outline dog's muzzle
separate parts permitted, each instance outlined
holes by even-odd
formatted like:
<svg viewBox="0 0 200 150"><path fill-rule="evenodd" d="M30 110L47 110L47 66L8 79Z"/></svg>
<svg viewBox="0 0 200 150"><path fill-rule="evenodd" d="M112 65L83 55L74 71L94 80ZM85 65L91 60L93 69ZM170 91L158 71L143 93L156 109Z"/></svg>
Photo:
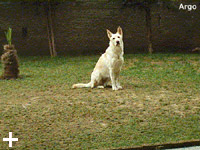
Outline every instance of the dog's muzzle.
<svg viewBox="0 0 200 150"><path fill-rule="evenodd" d="M120 45L120 42L118 41L116 41L116 45Z"/></svg>

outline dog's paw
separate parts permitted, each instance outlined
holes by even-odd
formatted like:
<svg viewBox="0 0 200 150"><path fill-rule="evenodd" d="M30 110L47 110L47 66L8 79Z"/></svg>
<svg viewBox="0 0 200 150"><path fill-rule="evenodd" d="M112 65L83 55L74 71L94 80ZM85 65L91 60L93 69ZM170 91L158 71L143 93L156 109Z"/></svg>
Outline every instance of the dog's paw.
<svg viewBox="0 0 200 150"><path fill-rule="evenodd" d="M114 91L118 90L119 89L115 86L113 86L112 89Z"/></svg>
<svg viewBox="0 0 200 150"><path fill-rule="evenodd" d="M118 86L119 91L120 90L124 88L122 86Z"/></svg>
<svg viewBox="0 0 200 150"><path fill-rule="evenodd" d="M97 88L103 89L105 87L103 86L97 86Z"/></svg>
<svg viewBox="0 0 200 150"><path fill-rule="evenodd" d="M112 91L113 89L114 91L123 89L122 86L115 86L117 87L112 87Z"/></svg>

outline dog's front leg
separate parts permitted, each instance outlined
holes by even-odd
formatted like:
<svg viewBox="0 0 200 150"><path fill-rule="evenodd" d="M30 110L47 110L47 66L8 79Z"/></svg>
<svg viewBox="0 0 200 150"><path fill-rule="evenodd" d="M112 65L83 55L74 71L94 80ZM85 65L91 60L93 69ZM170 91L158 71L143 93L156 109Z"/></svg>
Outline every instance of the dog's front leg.
<svg viewBox="0 0 200 150"><path fill-rule="evenodd" d="M115 74L113 70L114 69L110 69L110 75L112 86L112 90L118 90L118 89L116 85L116 79Z"/></svg>
<svg viewBox="0 0 200 150"><path fill-rule="evenodd" d="M119 72L116 76L116 85L118 89L122 89L122 86L120 85L119 78Z"/></svg>

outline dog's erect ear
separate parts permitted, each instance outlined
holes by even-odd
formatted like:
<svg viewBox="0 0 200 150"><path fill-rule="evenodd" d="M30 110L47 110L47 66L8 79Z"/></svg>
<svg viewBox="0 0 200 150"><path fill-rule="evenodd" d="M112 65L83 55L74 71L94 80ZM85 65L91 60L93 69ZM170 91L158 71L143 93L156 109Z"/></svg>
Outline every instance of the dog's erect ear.
<svg viewBox="0 0 200 150"><path fill-rule="evenodd" d="M117 32L121 35L123 35L122 28L120 26L117 28Z"/></svg>
<svg viewBox="0 0 200 150"><path fill-rule="evenodd" d="M112 32L110 32L107 28L107 33L109 40L112 36Z"/></svg>

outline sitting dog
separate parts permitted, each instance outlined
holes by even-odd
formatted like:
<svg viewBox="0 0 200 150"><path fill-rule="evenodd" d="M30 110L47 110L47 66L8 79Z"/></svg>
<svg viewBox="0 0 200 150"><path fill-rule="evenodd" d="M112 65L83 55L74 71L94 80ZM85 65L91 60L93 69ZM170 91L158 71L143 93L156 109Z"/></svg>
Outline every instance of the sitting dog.
<svg viewBox="0 0 200 150"><path fill-rule="evenodd" d="M91 80L89 83L85 84L81 83L75 84L71 87L74 88L79 88L88 87L92 88L96 87L98 88L102 88L106 87L108 82L111 80L112 86L112 90L117 90L122 89L122 85L121 87L119 81L119 76L124 60L123 56L124 52L123 35L122 28L118 26L117 33L114 34L107 29L107 34L110 41L109 43L109 47L107 48L105 53L101 55L101 56L96 64L96 65L91 75Z"/></svg>

